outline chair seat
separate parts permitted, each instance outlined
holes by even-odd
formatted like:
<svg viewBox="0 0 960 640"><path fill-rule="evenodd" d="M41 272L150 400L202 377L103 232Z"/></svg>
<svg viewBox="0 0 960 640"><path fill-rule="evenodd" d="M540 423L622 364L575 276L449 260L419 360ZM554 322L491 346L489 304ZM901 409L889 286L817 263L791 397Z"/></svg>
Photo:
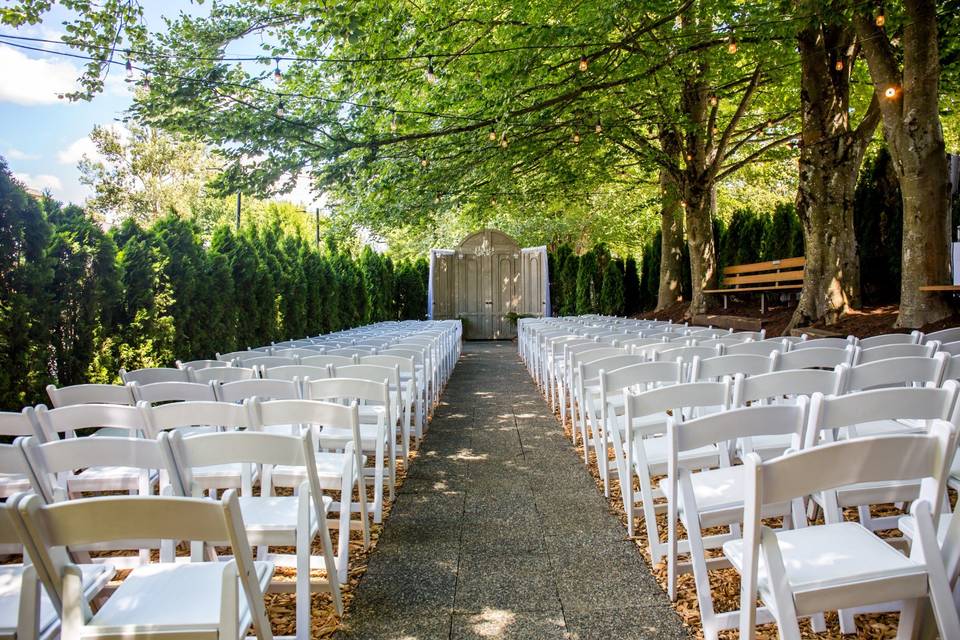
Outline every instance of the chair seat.
<svg viewBox="0 0 960 640"><path fill-rule="evenodd" d="M98 466L87 468L67 479L68 489L71 493L138 489L142 470L136 467L108 467ZM152 486L157 480L159 474L155 471L149 471L149 481Z"/></svg>
<svg viewBox="0 0 960 640"><path fill-rule="evenodd" d="M295 496L273 496L257 497L239 497L239 503L245 528L252 545L286 546L296 544L296 533L299 511L299 498ZM310 539L319 531L319 520L311 500L310 507ZM327 510L332 503L332 498L323 495L322 503Z"/></svg>
<svg viewBox="0 0 960 640"><path fill-rule="evenodd" d="M741 521L745 494L745 479L743 466L727 466L691 474L691 483L702 526L714 526ZM764 507L764 518L789 513L789 502ZM661 490L668 499L670 498L670 485L667 479L662 479L659 484ZM685 507L681 499L677 507L682 511Z"/></svg>
<svg viewBox="0 0 960 640"><path fill-rule="evenodd" d="M17 625L24 565L0 565L0 636L15 637ZM113 568L107 565L80 564L85 595L89 600L107 584L114 574ZM40 607L38 629L42 638L59 623L58 613L43 588L40 588Z"/></svg>
<svg viewBox="0 0 960 640"><path fill-rule="evenodd" d="M926 575L923 567L918 565L858 523L843 522L833 524L780 531L775 533L783 559L787 579L791 590L797 593L841 587L879 578L905 578L918 597L926 591ZM738 571L743 571L743 541L739 539L726 542L723 546L723 553ZM758 573L758 585L763 592L770 593L769 576L761 554ZM798 609L802 603L798 600Z"/></svg>
<svg viewBox="0 0 960 640"><path fill-rule="evenodd" d="M647 460L648 465L653 473L659 473L654 467L666 467L669 451L669 440L664 436L642 438L638 445L642 443ZM680 461L684 466L697 468L716 465L719 459L720 448L714 444L701 447L681 452L678 457Z"/></svg>
<svg viewBox="0 0 960 640"><path fill-rule="evenodd" d="M122 637L136 627L160 630L168 628L190 638L216 637L221 608L222 577L226 564L221 562L204 562L200 563L167 563L146 565L133 570L88 624L88 635L105 635L111 631ZM273 564L268 562L255 562L254 567L262 590L268 585L273 573ZM251 619L246 599L241 595L237 600L241 629L246 629Z"/></svg>
<svg viewBox="0 0 960 640"><path fill-rule="evenodd" d="M915 536L915 525L913 516L903 516L898 519L898 528L903 534L906 539L913 540ZM939 545L943 546L949 527L950 521L952 514L941 514L938 521L937 528L937 537Z"/></svg>
<svg viewBox="0 0 960 640"><path fill-rule="evenodd" d="M315 456L317 464L317 470L321 487L325 489L336 490L340 489L341 478L345 453L323 452L316 452ZM288 487L297 486L307 477L305 471L302 467L296 466L278 465L273 468L273 481L275 485ZM366 464L366 456L361 459Z"/></svg>
<svg viewBox="0 0 960 640"><path fill-rule="evenodd" d="M27 492L32 490L32 485L27 477L19 474L0 473L0 497L6 498L21 492Z"/></svg>
<svg viewBox="0 0 960 640"><path fill-rule="evenodd" d="M346 428L334 428L325 426L321 431L319 438L324 444L322 445L332 447L336 445L327 443L338 443L340 447L353 440L353 435L351 430ZM360 424L359 428L361 439L361 446L364 451L370 452L374 451L378 443L378 426L374 424ZM388 434L389 430L384 430L384 442L388 441Z"/></svg>
<svg viewBox="0 0 960 640"><path fill-rule="evenodd" d="M896 435L900 434L922 432L926 431L926 425L924 420L910 420L912 419L899 420L889 419L891 420L881 420L855 425L855 429L857 437L884 435Z"/></svg>

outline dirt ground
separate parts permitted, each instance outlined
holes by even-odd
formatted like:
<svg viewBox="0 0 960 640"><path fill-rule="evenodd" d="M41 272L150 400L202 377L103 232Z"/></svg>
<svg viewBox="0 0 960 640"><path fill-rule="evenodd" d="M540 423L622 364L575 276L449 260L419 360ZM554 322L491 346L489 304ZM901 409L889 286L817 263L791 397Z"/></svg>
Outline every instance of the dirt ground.
<svg viewBox="0 0 960 640"><path fill-rule="evenodd" d="M865 308L852 312L833 325L825 326L822 322L814 324L812 328L830 331L842 336L853 334L861 338L889 333L902 332L910 333L908 329L898 329L894 328L898 310L898 305L885 305ZM761 318L768 337L782 336L795 308L795 300L769 307L761 315L758 297L754 300L731 301L725 311L720 304L709 310L713 313L750 318ZM647 312L637 317L648 319L672 320L676 322L684 322L689 302L679 302L659 312ZM952 316L941 321L924 326L921 331L928 333L942 329L960 325L960 313L955 310Z"/></svg>

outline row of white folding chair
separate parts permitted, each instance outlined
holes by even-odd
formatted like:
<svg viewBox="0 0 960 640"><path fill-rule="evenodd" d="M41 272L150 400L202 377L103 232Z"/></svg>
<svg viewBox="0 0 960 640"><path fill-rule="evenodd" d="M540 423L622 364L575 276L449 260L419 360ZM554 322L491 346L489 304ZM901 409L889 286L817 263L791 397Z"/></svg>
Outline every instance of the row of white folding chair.
<svg viewBox="0 0 960 640"><path fill-rule="evenodd" d="M252 623L259 640L273 638L262 595L275 570L270 563L254 562L246 538L237 498L231 491L219 502L170 497L164 498L112 497L45 506L38 495L21 495L0 505L0 540L22 542L32 563L3 566L8 581L2 599L6 600L0 625L11 631L9 637L58 637L73 639L121 634L125 638L151 638L244 637ZM143 539L160 537L203 540L231 546L233 557L229 562L162 563L134 571L113 593L105 589L114 572L109 566L76 564L68 550L80 544L133 537ZM91 605L95 598L101 601L95 613Z"/></svg>
<svg viewBox="0 0 960 640"><path fill-rule="evenodd" d="M764 358L757 356L741 356L727 369L712 367L719 361L730 356L702 361L708 364L704 374L694 382L681 385L688 393L684 400L685 415L714 411L725 406L744 406L749 403L783 402L782 398L819 393L836 394L888 385L929 384L938 377L937 360L919 358L896 361L883 369L875 363L852 368L842 365L833 370L792 370L764 373ZM627 469L636 470L642 491L654 491L648 480L659 471L665 461L662 442L644 442L644 446L656 444L655 450L637 451L626 443L626 435L634 441L663 433L666 412L676 407L647 404L648 408L656 406L657 410L618 424L614 422L622 413L623 393L629 389L659 387L678 384L683 378L682 363L638 363L622 367L631 356L618 356L580 365L585 379L596 373L599 379L597 393L586 393L585 411L581 412L582 422L593 435L592 440L584 435L587 445L593 444L607 489L610 471L625 475ZM722 402L714 402L710 396L701 402L696 395L697 385L712 380L728 379L732 369L742 369L735 375L732 396ZM758 451L767 456L780 454L790 444L779 437L739 442L741 452ZM622 481L624 504L631 534L633 523L632 485ZM917 426L898 422L894 424L865 425L865 429L875 428L881 432L908 431ZM655 520L652 511L646 510L645 518L653 545ZM615 459L605 466L607 448L614 447ZM657 559L659 551L652 545L651 554ZM603 370L604 366L617 367L610 372ZM656 399L658 394L653 391L651 398ZM634 425L632 429L626 429L626 424ZM640 498L649 502L649 495Z"/></svg>
<svg viewBox="0 0 960 640"><path fill-rule="evenodd" d="M943 500L945 472L943 456L956 448L954 428L948 421L934 421L929 434L871 437L818 446L763 464L755 453L746 455L746 465L697 472L682 465L681 453L740 438L771 434L791 435L796 441L818 421L813 412L807 420L805 401L791 406L762 406L740 409L683 422L676 416L668 419L671 456L665 488L671 499L668 520L668 583L671 596L675 598L678 544L675 523L679 518L686 528L705 637L715 638L722 629L736 627L742 615L741 637L752 637L757 589L756 554L760 545L759 530L762 518L783 517L784 529L777 533L765 529L760 595L767 604L776 604L764 613L764 621L774 615L782 637L794 637L797 615L811 617L816 631L823 631L822 611L841 608L841 628L844 633L853 632L851 607L926 596L929 590L950 598L946 581L928 585L924 580L912 590L890 591L906 567L922 575L924 562L914 563L920 556L905 558L861 524L842 522L843 493L857 486L911 487L910 498L924 515L925 528L932 533L931 509L935 514ZM735 534L742 520L748 529L744 541L729 540L723 544L726 559L745 575L741 612L714 613L707 572L710 564L705 557L706 546L701 529L726 525ZM944 392L933 389L885 390L836 399L845 404L874 409L871 417L905 415L904 409L879 411L876 406L885 397L895 405L904 397ZM826 527L807 527L802 498L815 495L826 508ZM759 467L782 467L782 475L759 493L750 485ZM782 540L779 551L765 544ZM775 562L781 551L786 562ZM826 401L815 394L813 403Z"/></svg>
<svg viewBox="0 0 960 640"><path fill-rule="evenodd" d="M302 426L310 426L317 443L332 452L318 451L314 464L326 489L343 492L346 506L332 505L340 514L340 528L346 532L340 551L345 550L350 527L350 487L358 484L364 460L360 448L383 452L387 444L384 420L369 430L361 425L356 400L347 405L299 399L272 400L246 399L243 403L204 401L189 401L152 407L144 402L133 408L102 405L79 405L46 412L46 417L54 428L66 422L77 424L80 419L100 423L111 421L114 426L126 427L133 436L142 431L148 438L126 437L73 438L45 443L35 440L39 451L49 450L46 460L49 477L56 479L58 491L37 490L45 495L67 497L86 491L102 492L123 489L147 495L157 485L156 460L137 450L170 430L175 438L183 438L183 430L197 424L214 428L185 438L187 442L202 436L218 435L221 428L232 434L244 429L252 433L264 431L271 435L302 436ZM193 492L211 492L231 488L239 489L244 496L250 496L254 479L265 480L257 471L249 476L248 460L193 465L190 482L180 485L183 491L190 487ZM359 396L374 397L387 402L386 385L356 380L340 379L313 382L313 395L340 399ZM285 463L283 474L274 469L272 484L297 489L305 476ZM137 484L118 485L104 476L109 464L119 464L124 473L138 478ZM375 505L366 505L366 491L361 491L353 509L374 516ZM381 455L374 480L384 484L383 464L386 455ZM368 542L367 518L361 518L360 525ZM382 491L374 491L380 501L382 510ZM379 435L380 443L368 442ZM220 453L229 456L229 449Z"/></svg>
<svg viewBox="0 0 960 640"><path fill-rule="evenodd" d="M252 397L291 400L313 397L304 390L309 383L295 375L284 379L254 379L204 385L197 383L172 382L130 386L134 398L148 403L167 402L239 402ZM39 429L44 440L56 440L62 435L73 436L78 429L97 428L97 436L109 434L143 434L151 436L155 433L131 407L87 403L86 410L77 405L49 410L41 405L37 412ZM381 419L373 403L380 399L379 395L373 398L356 397L365 403L365 421L371 421L379 429L388 430L391 437L386 440L389 451L374 445L367 453L375 458L375 466L371 473L375 485L376 499L370 510L376 522L381 522L383 506L382 486L388 486L392 499L395 489L395 432L398 413L393 410L397 405L388 396ZM133 490L143 481L139 474L120 468L100 468L85 471L72 483L83 486L75 490ZM341 367L340 376L356 376L351 382L359 393L366 388L363 380L381 383L385 394L390 387L396 390L396 398L408 397L399 382L399 369L366 364ZM409 440L409 428L400 426L403 443ZM111 398L97 398L87 394L84 399L88 401L107 400ZM320 369L323 378L329 378L329 369ZM114 392L109 386L98 390ZM313 387L318 389L319 375ZM310 373L299 369L293 373ZM384 474L384 464L390 473ZM345 393L341 398L352 397Z"/></svg>
<svg viewBox="0 0 960 640"><path fill-rule="evenodd" d="M261 548L261 559L265 558L266 546L297 546L297 599L298 637L309 638L310 589L331 591L338 614L342 609L338 583L345 576L348 557L349 509L341 513L339 527L342 540L335 558L328 533L326 516L332 503L331 498L323 496L317 473L318 468L309 431L295 437L247 431L196 436L184 439L180 432L160 433L157 439L125 438L82 438L42 443L33 438L22 439L6 448L20 449L35 492L48 504L65 501L72 493L62 478L78 467L92 468L119 463L130 469L137 469L153 479L137 491L138 496L152 496L157 469L171 481L161 493L200 496L211 489L208 470L242 467L243 473L231 483L217 483L216 488L229 489L245 487L240 505L250 541ZM167 405L159 409L158 421L179 424L187 420L206 419L220 423L240 421L227 413L248 414L248 407L221 403L190 403L189 418L184 415L185 406ZM300 485L296 498L273 497L270 482L270 467L284 465L303 469L309 484ZM109 545L75 545L70 548L74 556L89 561L89 550L137 549L145 540L113 538ZM322 561L329 577L325 580L310 580L310 546L317 534L321 537ZM344 468L341 485L333 488L348 495L352 490L354 456L350 453L351 443L340 457ZM260 469L261 495L252 496L253 465ZM103 560L116 568L128 568L123 558L112 556ZM149 549L141 549L141 564L149 560ZM4 470L11 470L9 456L3 456ZM284 583L274 583L273 587L285 588ZM194 557L203 556L195 550Z"/></svg>

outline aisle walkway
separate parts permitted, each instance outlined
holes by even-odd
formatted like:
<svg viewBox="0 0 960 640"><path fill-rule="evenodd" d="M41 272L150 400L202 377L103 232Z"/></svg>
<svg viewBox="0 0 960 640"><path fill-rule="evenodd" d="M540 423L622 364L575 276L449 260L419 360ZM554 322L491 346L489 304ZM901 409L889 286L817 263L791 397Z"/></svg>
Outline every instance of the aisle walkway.
<svg viewBox="0 0 960 640"><path fill-rule="evenodd" d="M621 640L686 638L684 630L623 527L612 514L519 361L514 344L506 343L467 343L420 454L412 466L353 602L344 638L406 640L488 638L520 638L586 640L615 638Z"/></svg>

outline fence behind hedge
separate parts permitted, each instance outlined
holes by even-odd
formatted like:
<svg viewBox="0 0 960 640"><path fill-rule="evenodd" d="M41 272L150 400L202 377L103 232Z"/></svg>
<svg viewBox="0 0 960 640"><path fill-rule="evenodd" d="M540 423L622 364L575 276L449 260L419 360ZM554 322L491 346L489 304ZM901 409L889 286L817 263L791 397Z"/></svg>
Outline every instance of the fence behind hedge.
<svg viewBox="0 0 960 640"><path fill-rule="evenodd" d="M175 358L192 359L285 339L318 334L382 320L422 318L426 309L427 261L395 263L367 247L356 257L327 241L322 247L284 228L279 219L258 228L220 228L205 242L195 224L170 214L145 229L129 222L106 232L80 208L30 197L0 164L0 409L17 410L25 404L45 400L44 385L115 381L119 367L171 366Z"/></svg>

